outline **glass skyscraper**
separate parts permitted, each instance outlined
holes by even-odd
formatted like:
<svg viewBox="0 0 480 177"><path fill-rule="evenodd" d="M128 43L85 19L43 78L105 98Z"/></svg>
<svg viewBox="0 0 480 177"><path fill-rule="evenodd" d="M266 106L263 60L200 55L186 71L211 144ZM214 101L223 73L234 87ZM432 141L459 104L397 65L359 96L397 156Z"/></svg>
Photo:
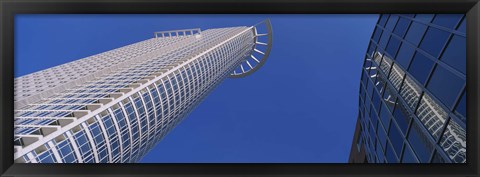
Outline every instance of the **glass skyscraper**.
<svg viewBox="0 0 480 177"><path fill-rule="evenodd" d="M272 37L271 22L267 20L256 25L205 30L195 29L155 32L153 38L20 77L15 79L14 156L15 162L20 163L122 163L137 162L200 103L215 87L227 77L238 78L246 76L254 72L264 64L271 50Z"/></svg>
<svg viewBox="0 0 480 177"><path fill-rule="evenodd" d="M350 162L387 163L465 163L467 154L466 143L466 124L467 120L466 109L466 22L465 14L383 14L379 18L369 44L363 67L360 86L359 109L357 126L351 150Z"/></svg>

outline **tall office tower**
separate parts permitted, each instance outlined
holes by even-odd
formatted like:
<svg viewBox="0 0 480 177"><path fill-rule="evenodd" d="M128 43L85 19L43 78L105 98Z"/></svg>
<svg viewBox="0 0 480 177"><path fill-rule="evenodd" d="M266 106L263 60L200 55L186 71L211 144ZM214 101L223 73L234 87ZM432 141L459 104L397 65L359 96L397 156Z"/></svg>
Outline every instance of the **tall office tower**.
<svg viewBox="0 0 480 177"><path fill-rule="evenodd" d="M394 15L382 14L378 21L370 41L363 68L360 87L359 108L358 120L350 155L350 162L360 163L466 163L466 157L466 63L466 34L465 27L466 20L464 14L400 14Z"/></svg>
<svg viewBox="0 0 480 177"><path fill-rule="evenodd" d="M251 74L264 64L271 50L272 34L270 22L267 20L253 26L211 29L203 31L196 29L156 32L153 38L31 74L15 79L15 104L14 153L15 163L120 163L137 162L189 113L221 82L227 77L238 78Z"/></svg>

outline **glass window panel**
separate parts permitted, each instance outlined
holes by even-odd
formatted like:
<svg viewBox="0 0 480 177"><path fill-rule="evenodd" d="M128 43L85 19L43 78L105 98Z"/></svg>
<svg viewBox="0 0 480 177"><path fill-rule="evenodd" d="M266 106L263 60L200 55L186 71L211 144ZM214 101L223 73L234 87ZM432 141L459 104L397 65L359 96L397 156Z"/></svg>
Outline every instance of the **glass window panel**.
<svg viewBox="0 0 480 177"><path fill-rule="evenodd" d="M378 139L382 146L383 147L385 147L386 143L386 139L387 139L386 133L383 127L384 126L379 125L378 128L377 135L378 133Z"/></svg>
<svg viewBox="0 0 480 177"><path fill-rule="evenodd" d="M382 36L381 36L379 44L382 49L385 49L389 39L391 33L386 31L385 30L382 34Z"/></svg>
<svg viewBox="0 0 480 177"><path fill-rule="evenodd" d="M463 73L466 74L466 39L467 38L456 35L454 35L445 50L441 57L441 61L442 61L453 67Z"/></svg>
<svg viewBox="0 0 480 177"><path fill-rule="evenodd" d="M426 92L423 96L419 106L416 112L416 114L425 127L435 139L438 139L442 131L443 126L448 116L447 112L445 112L443 108L438 105Z"/></svg>
<svg viewBox="0 0 480 177"><path fill-rule="evenodd" d="M374 41L378 43L379 40L381 35L382 31L379 27L376 27L374 33L373 32L373 37L372 37Z"/></svg>
<svg viewBox="0 0 480 177"><path fill-rule="evenodd" d="M416 14L401 14L401 15L413 18L415 15Z"/></svg>
<svg viewBox="0 0 480 177"><path fill-rule="evenodd" d="M375 150L379 161L379 163L382 163L383 162L385 157L384 156L382 147L377 145L377 149Z"/></svg>
<svg viewBox="0 0 480 177"><path fill-rule="evenodd" d="M419 20L426 23L430 23L434 16L434 14L416 14L415 19Z"/></svg>
<svg viewBox="0 0 480 177"><path fill-rule="evenodd" d="M385 56L382 58L384 58L381 63L380 65L380 69L383 71L386 76L388 76L390 69L392 65L392 61L389 57Z"/></svg>
<svg viewBox="0 0 480 177"><path fill-rule="evenodd" d="M398 163L398 160L394 153L394 152L390 144L388 142L387 144L388 146L386 148L386 158L389 164L390 163Z"/></svg>
<svg viewBox="0 0 480 177"><path fill-rule="evenodd" d="M406 43L402 43L396 58L396 61L405 69L407 69L414 54L415 50L410 44Z"/></svg>
<svg viewBox="0 0 480 177"><path fill-rule="evenodd" d="M421 129L421 127L416 123L414 123L411 128L408 136L408 140L414 151L417 156L422 163L426 163L429 162L430 157L432 153L434 147L432 143L431 143Z"/></svg>
<svg viewBox="0 0 480 177"><path fill-rule="evenodd" d="M402 97L410 108L411 110L415 110L418 103L421 92L422 92L421 89L416 82L413 81L410 76L406 76L404 83L400 92L401 97Z"/></svg>
<svg viewBox="0 0 480 177"><path fill-rule="evenodd" d="M437 14L434 19L432 23L442 26L447 27L451 29L455 29L456 26L463 16L463 14Z"/></svg>
<svg viewBox="0 0 480 177"><path fill-rule="evenodd" d="M401 154L403 143L404 138L402 134L399 131L396 125L397 124L391 123L390 125L389 134L389 136L388 134L391 143L395 151L398 156Z"/></svg>
<svg viewBox="0 0 480 177"><path fill-rule="evenodd" d="M389 30L390 32L393 31L394 28L397 22L399 17L396 15L390 15L390 18L389 18L385 28Z"/></svg>
<svg viewBox="0 0 480 177"><path fill-rule="evenodd" d="M375 52L376 46L373 42L371 42L369 47L368 52L369 57L373 56L374 52Z"/></svg>
<svg viewBox="0 0 480 177"><path fill-rule="evenodd" d="M419 82L423 84L424 84L434 64L434 61L433 61L422 54L418 52L416 52L411 65L408 70L410 74L412 74L415 79Z"/></svg>
<svg viewBox="0 0 480 177"><path fill-rule="evenodd" d="M396 64L394 64L391 72L389 76L389 79L394 86L396 90L400 90L400 87L402 83L403 79L405 75L405 72Z"/></svg>
<svg viewBox="0 0 480 177"><path fill-rule="evenodd" d="M380 111L380 119L383 125L385 126L389 124L390 120L391 113L390 113L386 107L385 103L384 105L383 103Z"/></svg>
<svg viewBox="0 0 480 177"><path fill-rule="evenodd" d="M438 28L429 27L420 45L420 48L435 57L438 57L440 52L443 48L450 34L450 33L447 32L442 30L436 29Z"/></svg>
<svg viewBox="0 0 480 177"><path fill-rule="evenodd" d="M439 65L438 65L433 73L433 75L427 87L438 99L450 108L453 104L463 87L465 83L464 79L460 77L455 75L443 67Z"/></svg>
<svg viewBox="0 0 480 177"><path fill-rule="evenodd" d="M465 17L462 21L462 22L457 29L457 30L461 32L466 33L466 21Z"/></svg>
<svg viewBox="0 0 480 177"><path fill-rule="evenodd" d="M379 21L379 25L383 27L383 25L384 27L386 23L389 16L389 14L382 14L382 16L381 16Z"/></svg>
<svg viewBox="0 0 480 177"><path fill-rule="evenodd" d="M409 29L405 38L407 40L411 42L416 46L419 44L427 28L427 26L423 24L421 24L417 22L413 22L409 28Z"/></svg>
<svg viewBox="0 0 480 177"><path fill-rule="evenodd" d="M418 161L413 153L413 152L409 146L407 145L405 145L405 149L403 154L402 161L404 163L418 163Z"/></svg>
<svg viewBox="0 0 480 177"><path fill-rule="evenodd" d="M410 20L409 20L405 18L400 18L400 19L397 24L395 28L393 33L394 33L401 37L405 37L404 36L407 30L410 23Z"/></svg>
<svg viewBox="0 0 480 177"><path fill-rule="evenodd" d="M385 91L383 98L383 102L386 104L390 111L393 111L393 109L395 105L396 98L394 94L392 93L394 93L393 89L389 86L386 86Z"/></svg>
<svg viewBox="0 0 480 177"><path fill-rule="evenodd" d="M394 117L395 121L398 125L403 134L406 134L406 132L408 128L409 123L411 119L411 117L408 112L403 106L401 103L397 103L396 107L393 114L394 114Z"/></svg>
<svg viewBox="0 0 480 177"><path fill-rule="evenodd" d="M466 122L466 116L467 118L466 113L466 92L464 92L456 108L456 112L462 115L463 117L460 116L460 118L465 124Z"/></svg>
<svg viewBox="0 0 480 177"><path fill-rule="evenodd" d="M390 56L395 57L397 52L400 45L400 40L393 36L391 36L391 39L390 39L386 49L386 51L389 55L390 53Z"/></svg>
<svg viewBox="0 0 480 177"><path fill-rule="evenodd" d="M461 126L451 119L443 135L440 144L451 160L455 163L465 163L466 161L466 129Z"/></svg>

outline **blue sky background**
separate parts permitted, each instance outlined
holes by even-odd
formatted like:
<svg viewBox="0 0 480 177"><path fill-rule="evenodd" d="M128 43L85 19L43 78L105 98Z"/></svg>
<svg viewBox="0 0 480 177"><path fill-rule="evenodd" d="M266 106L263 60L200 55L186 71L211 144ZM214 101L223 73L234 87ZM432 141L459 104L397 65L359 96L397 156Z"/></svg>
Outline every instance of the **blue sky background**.
<svg viewBox="0 0 480 177"><path fill-rule="evenodd" d="M271 18L274 33L272 51L266 64L255 73L245 78L237 79L227 79L221 84L181 123L139 162L148 163L221 162L344 163L348 161L357 116L358 100L361 67L378 15L348 15L17 15L15 23L15 77L17 77L150 38L154 31L194 28L208 29L212 28L236 26L250 26L266 18Z"/></svg>

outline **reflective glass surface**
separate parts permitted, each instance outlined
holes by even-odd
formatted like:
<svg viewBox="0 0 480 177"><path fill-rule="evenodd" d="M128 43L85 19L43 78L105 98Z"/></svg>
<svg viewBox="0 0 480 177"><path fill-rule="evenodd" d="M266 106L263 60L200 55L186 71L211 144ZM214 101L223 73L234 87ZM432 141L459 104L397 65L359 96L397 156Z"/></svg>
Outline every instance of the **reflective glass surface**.
<svg viewBox="0 0 480 177"><path fill-rule="evenodd" d="M430 27L429 27L420 45L420 48L424 50L428 53L434 57L438 57L446 42L450 34L447 32L436 28Z"/></svg>
<svg viewBox="0 0 480 177"><path fill-rule="evenodd" d="M465 82L465 80L449 71L443 67L441 66L437 66L433 73L432 77L428 84L427 88L442 102L449 107L451 107L464 86Z"/></svg>
<svg viewBox="0 0 480 177"><path fill-rule="evenodd" d="M467 38L456 35L454 35L450 41L447 47L442 55L440 59L441 60L464 74L466 74L466 39Z"/></svg>
<svg viewBox="0 0 480 177"><path fill-rule="evenodd" d="M418 52L417 52L414 57L412 62L408 70L410 74L412 74L415 78L418 81L423 84L426 80L428 76L431 71L432 66L433 68L434 61L428 58L424 55Z"/></svg>

